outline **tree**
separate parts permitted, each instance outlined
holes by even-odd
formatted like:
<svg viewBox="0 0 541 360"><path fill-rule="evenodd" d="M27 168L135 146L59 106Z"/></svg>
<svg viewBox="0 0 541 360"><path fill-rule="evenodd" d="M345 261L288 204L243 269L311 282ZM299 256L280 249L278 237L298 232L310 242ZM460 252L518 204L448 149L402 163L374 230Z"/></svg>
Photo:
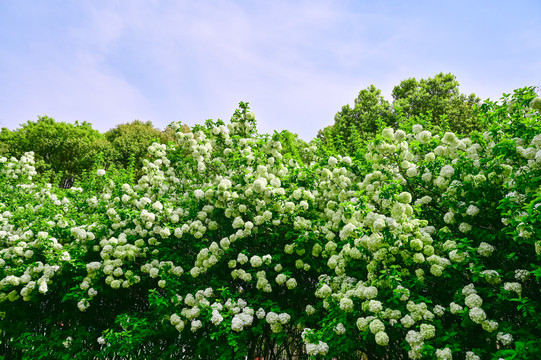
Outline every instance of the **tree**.
<svg viewBox="0 0 541 360"><path fill-rule="evenodd" d="M475 106L479 104L480 99L473 94L467 95L459 93L458 88L459 84L454 75L440 73L434 77L418 81L414 78L406 79L392 90L393 103L391 104L382 96L381 91L372 84L366 89L360 91L353 108L346 104L335 116L333 127L327 127L317 135L325 145L343 150L350 154L354 154L357 149L370 140L386 126L397 128L399 124L407 122L415 123L422 122L427 129L439 131L444 128L460 134L468 134L475 130L480 130L481 126L476 122L474 114Z"/></svg>
<svg viewBox="0 0 541 360"><path fill-rule="evenodd" d="M40 116L37 121L29 121L13 132L4 128L0 134L1 145L0 150L4 156L20 158L25 152L33 151L35 155L37 172L43 172L51 169L54 173L63 173L65 178L79 175L86 169L91 168L98 154L103 152L107 158L111 156L111 147L100 132L92 128L91 124L87 122L73 124L62 122L58 122L47 116Z"/></svg>
<svg viewBox="0 0 541 360"><path fill-rule="evenodd" d="M408 118L418 117L422 115L431 114L431 124L434 126L445 127L454 132L461 134L468 134L475 130L480 130L474 115L474 106L480 104L480 99L473 94L468 95L462 94L458 91L459 84L455 76L450 73L446 74L440 73L432 78L417 80L413 78L406 79L393 89L392 95L394 112L403 114Z"/></svg>
<svg viewBox="0 0 541 360"><path fill-rule="evenodd" d="M142 160L148 153L147 148L155 141L166 143L174 139L172 132L167 130L163 132L155 128L150 121L144 122L137 120L130 123L121 124L110 130L105 133L105 137L111 144L115 151L115 156L114 161L118 166L126 168L129 165L131 156L135 158L139 166Z"/></svg>
<svg viewBox="0 0 541 360"><path fill-rule="evenodd" d="M377 89L373 84L367 88L360 91L358 96L355 100L353 108L348 104L344 106L335 116L335 124L331 127L327 127L324 131L319 133L318 136L324 143L331 144L341 143L349 153L353 153L357 144L351 139L356 131L361 139L366 140L373 138L377 132L381 124L388 125L394 125L395 119L391 105L384 98L381 94L381 90Z"/></svg>

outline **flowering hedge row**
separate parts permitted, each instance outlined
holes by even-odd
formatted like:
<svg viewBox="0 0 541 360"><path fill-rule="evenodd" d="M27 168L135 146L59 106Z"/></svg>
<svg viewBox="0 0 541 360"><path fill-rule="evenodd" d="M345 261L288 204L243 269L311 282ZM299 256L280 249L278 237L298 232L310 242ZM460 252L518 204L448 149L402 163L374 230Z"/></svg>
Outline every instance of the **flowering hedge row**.
<svg viewBox="0 0 541 360"><path fill-rule="evenodd" d="M276 135L258 135L254 116L243 102L228 124L210 121L186 134L179 131L177 144L153 144L139 180L127 171L98 170L84 182L64 191L33 180L35 174L31 152L20 159L0 159L0 352L8 358L240 358L280 354L303 358L436 359L532 359L541 355L541 295L539 289L541 250L541 121L533 89L519 89L506 103L484 103L478 120L493 124L490 131L461 138L452 133L432 134L418 124L409 129L386 129L370 144L363 158L354 159L327 152L314 144L297 157L283 151Z"/></svg>

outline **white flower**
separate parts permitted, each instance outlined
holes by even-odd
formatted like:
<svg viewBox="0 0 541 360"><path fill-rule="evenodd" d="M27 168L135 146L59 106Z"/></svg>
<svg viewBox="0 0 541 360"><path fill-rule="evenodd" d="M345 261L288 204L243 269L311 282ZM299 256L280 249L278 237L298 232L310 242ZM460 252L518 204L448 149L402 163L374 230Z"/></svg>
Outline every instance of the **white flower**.
<svg viewBox="0 0 541 360"><path fill-rule="evenodd" d="M191 331L194 332L198 330L202 326L202 322L199 320L192 320L191 323Z"/></svg>
<svg viewBox="0 0 541 360"><path fill-rule="evenodd" d="M531 273L527 270L521 269L517 269L519 270L515 270L515 277L516 279L521 281L525 281L529 278L530 274Z"/></svg>
<svg viewBox="0 0 541 360"><path fill-rule="evenodd" d="M374 313L376 313L381 312L383 307L381 302L377 300L370 300L369 303L369 310Z"/></svg>
<svg viewBox="0 0 541 360"><path fill-rule="evenodd" d="M287 288L291 290L295 288L297 286L297 282L296 279L292 278L291 278L287 280L286 283Z"/></svg>
<svg viewBox="0 0 541 360"><path fill-rule="evenodd" d="M436 349L436 356L437 360L452 360L452 354L451 349L447 348L443 348L445 349Z"/></svg>
<svg viewBox="0 0 541 360"><path fill-rule="evenodd" d="M522 291L522 286L520 283L516 282L507 282L505 283L504 284L504 289L507 291L511 292L515 292L519 295Z"/></svg>
<svg viewBox="0 0 541 360"><path fill-rule="evenodd" d="M334 330L337 335L341 335L345 334L346 330L345 326L341 323L338 323L334 328Z"/></svg>
<svg viewBox="0 0 541 360"><path fill-rule="evenodd" d="M218 310L214 309L212 312L211 322L215 325L219 325L223 320L223 317L219 314Z"/></svg>
<svg viewBox="0 0 541 360"><path fill-rule="evenodd" d="M370 322L369 327L370 331L374 334L378 334L377 333L385 330L385 325L379 319L375 319Z"/></svg>
<svg viewBox="0 0 541 360"><path fill-rule="evenodd" d="M432 325L423 323L423 324L420 325L420 330L421 336L425 339L430 339L434 337L435 335L435 327Z"/></svg>
<svg viewBox="0 0 541 360"><path fill-rule="evenodd" d="M510 334L505 334L501 332L500 331L497 335L497 340L498 340L504 345L508 345L512 343L513 341L513 336Z"/></svg>
<svg viewBox="0 0 541 360"><path fill-rule="evenodd" d="M469 316L474 323L480 324L484 321L486 320L486 314L483 309L482 309L479 307L475 307L471 309L469 313Z"/></svg>
<svg viewBox="0 0 541 360"><path fill-rule="evenodd" d="M416 134L420 133L423 129L423 126L419 124L414 124L412 128L412 132Z"/></svg>
<svg viewBox="0 0 541 360"><path fill-rule="evenodd" d="M453 302L451 302L450 307L450 312L453 314L457 314L455 313L459 312L463 310L463 307Z"/></svg>
<svg viewBox="0 0 541 360"><path fill-rule="evenodd" d="M465 301L466 307L467 305L470 309L482 306L483 302L482 298L479 295L475 294L470 294L466 297Z"/></svg>
<svg viewBox="0 0 541 360"><path fill-rule="evenodd" d="M492 255L492 254L495 249L493 246L485 242L481 242L477 250L477 253L482 256L484 257L488 257Z"/></svg>
<svg viewBox="0 0 541 360"><path fill-rule="evenodd" d="M397 142L399 142L403 140L406 136L406 133L402 130L398 130L394 133L394 137Z"/></svg>
<svg viewBox="0 0 541 360"><path fill-rule="evenodd" d="M476 216L479 212L479 208L474 205L471 205L467 208L466 213L470 216Z"/></svg>
<svg viewBox="0 0 541 360"><path fill-rule="evenodd" d="M389 338L385 331L381 331L375 334L375 340L378 345L383 346L387 346L389 342Z"/></svg>
<svg viewBox="0 0 541 360"><path fill-rule="evenodd" d="M486 320L482 322L482 326L485 331L492 332L498 329L498 324L496 321Z"/></svg>
<svg viewBox="0 0 541 360"><path fill-rule="evenodd" d="M198 199L202 199L205 195L206 194L202 191L204 190L196 189L194 192L194 196Z"/></svg>
<svg viewBox="0 0 541 360"><path fill-rule="evenodd" d="M256 313L257 318L260 319L264 318L266 314L264 310L265 309L259 308Z"/></svg>
<svg viewBox="0 0 541 360"><path fill-rule="evenodd" d="M328 165L332 167L334 167L338 162L338 160L334 157L331 156L328 160Z"/></svg>
<svg viewBox="0 0 541 360"><path fill-rule="evenodd" d="M326 284L324 284L321 288L316 291L315 295L320 298L326 298L330 296L332 292L332 289Z"/></svg>
<svg viewBox="0 0 541 360"><path fill-rule="evenodd" d="M424 144L428 143L431 139L432 135L430 132L425 130L426 131L422 131L416 135L416 139L419 141Z"/></svg>
<svg viewBox="0 0 541 360"><path fill-rule="evenodd" d="M287 278L286 275L282 274L279 274L277 275L275 280L277 284L281 285L286 282Z"/></svg>
<svg viewBox="0 0 541 360"><path fill-rule="evenodd" d="M448 178L452 177L455 171L453 167L449 165L445 165L440 171L440 176L445 177L443 178Z"/></svg>
<svg viewBox="0 0 541 360"><path fill-rule="evenodd" d="M353 301L349 298L347 297L343 297L345 298L340 299L340 309L346 312L352 311L354 307Z"/></svg>
<svg viewBox="0 0 541 360"><path fill-rule="evenodd" d="M466 354L465 360L481 360L481 358L471 351L468 351Z"/></svg>
<svg viewBox="0 0 541 360"><path fill-rule="evenodd" d="M260 267L263 263L262 259L259 256L255 255L250 258L250 263L252 267L257 268L255 267Z"/></svg>
<svg viewBox="0 0 541 360"><path fill-rule="evenodd" d="M467 232L471 231L472 227L470 224L463 222L459 225L459 231L463 233L467 233Z"/></svg>
<svg viewBox="0 0 541 360"><path fill-rule="evenodd" d="M245 264L248 260L248 258L245 254L241 253L239 253L237 258L237 262L241 264L241 265Z"/></svg>
<svg viewBox="0 0 541 360"><path fill-rule="evenodd" d="M102 169L98 169L100 170L97 170L97 175L100 176L104 176L106 172L106 171Z"/></svg>

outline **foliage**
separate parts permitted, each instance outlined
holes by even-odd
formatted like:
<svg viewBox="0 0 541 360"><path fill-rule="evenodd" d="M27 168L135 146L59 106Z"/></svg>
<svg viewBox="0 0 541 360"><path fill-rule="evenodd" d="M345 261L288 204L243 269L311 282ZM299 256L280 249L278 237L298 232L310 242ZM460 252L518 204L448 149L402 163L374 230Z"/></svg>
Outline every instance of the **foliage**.
<svg viewBox="0 0 541 360"><path fill-rule="evenodd" d="M73 124L61 122L57 122L52 118L43 115L36 121L29 121L13 132L4 127L0 134L0 151L3 156L20 158L26 152L34 152L37 169L39 173L50 170L56 173L62 173L66 176L80 175L83 170L91 168L98 154L103 153L109 156L112 150L102 134L92 128L91 124L87 122Z"/></svg>
<svg viewBox="0 0 541 360"><path fill-rule="evenodd" d="M135 158L138 166L142 165L142 160L147 156L147 148L155 141L162 143L166 143L174 139L173 135L170 130L163 132L155 128L150 121L144 122L137 120L130 123L121 124L110 130L105 133L105 137L111 144L115 151L115 155L113 161L116 165L124 168L128 166L132 157Z"/></svg>
<svg viewBox="0 0 541 360"><path fill-rule="evenodd" d="M347 149L348 153L352 153L355 149L350 141L354 133L357 131L363 140L372 140L380 128L379 122L387 126L391 126L395 125L396 120L389 102L385 100L381 94L381 90L377 89L373 84L366 89L361 90L355 101L353 109L348 105L343 106L340 112L335 115L335 122L331 132L344 139L344 148Z"/></svg>
<svg viewBox="0 0 541 360"><path fill-rule="evenodd" d="M393 89L392 96L394 100L393 105L396 112L404 114L408 118L422 115L431 114L433 126L438 126L442 129L448 130L460 134L469 134L473 131L478 130L483 130L478 124L474 115L475 106L480 103L480 99L473 94L467 95L459 93L459 84L455 76L450 73L446 74L441 73L431 78L418 80L411 78L403 81Z"/></svg>
<svg viewBox="0 0 541 360"><path fill-rule="evenodd" d="M350 158L313 143L303 149L289 134L258 135L254 116L243 102L228 123L208 121L187 133L177 132L175 143L151 145L139 179L134 170L96 169L72 189L60 189L34 181L33 153L16 160L0 160L0 330L0 353L10 359L61 358L241 359L259 357L314 359L452 359L540 358L541 308L540 282L541 236L541 123L532 88L524 88L504 98L502 103L486 102L477 115L489 130L462 137L451 132L431 133L419 124L407 125L406 131L386 128L366 145L367 152Z"/></svg>
<svg viewBox="0 0 541 360"><path fill-rule="evenodd" d="M481 101L473 94L467 95L459 93L458 88L459 84L454 75L441 73L431 78L418 80L414 78L406 79L394 88L392 93L393 101L392 105L382 96L381 91L373 85L360 91L352 108L347 104L335 115L334 124L319 132L318 137L328 146L335 147L341 142L341 151L352 155L356 152L358 144L352 141L353 136L358 136L362 143L373 140L382 129L389 126L397 129L399 125L403 128L403 122L415 124L421 117L425 119L425 129L437 132L444 130L452 131L461 134L469 134L473 131L482 129L474 114L475 107Z"/></svg>

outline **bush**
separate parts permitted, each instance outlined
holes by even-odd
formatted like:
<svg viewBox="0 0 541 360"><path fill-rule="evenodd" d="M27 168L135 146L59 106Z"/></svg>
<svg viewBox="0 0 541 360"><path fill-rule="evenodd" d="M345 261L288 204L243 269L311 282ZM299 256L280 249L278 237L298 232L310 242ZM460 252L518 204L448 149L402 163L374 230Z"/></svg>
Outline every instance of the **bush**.
<svg viewBox="0 0 541 360"><path fill-rule="evenodd" d="M486 103L477 116L491 126L489 131L461 138L450 132L433 135L416 124L409 131L386 129L370 144L363 159L331 154L315 145L284 153L278 136L257 135L254 116L243 102L228 125L209 122L190 133L177 133L177 144L149 146L152 161L145 161L140 179L125 171L95 169L90 179L67 190L33 183L34 170L30 153L18 160L0 161L0 271L1 351L8 359L27 358L207 358L240 359L281 354L287 358L394 359L508 358L531 359L541 356L538 335L541 330L539 280L541 276L540 208L541 126L539 112L528 106L534 97L532 89L519 89L508 103Z"/></svg>

